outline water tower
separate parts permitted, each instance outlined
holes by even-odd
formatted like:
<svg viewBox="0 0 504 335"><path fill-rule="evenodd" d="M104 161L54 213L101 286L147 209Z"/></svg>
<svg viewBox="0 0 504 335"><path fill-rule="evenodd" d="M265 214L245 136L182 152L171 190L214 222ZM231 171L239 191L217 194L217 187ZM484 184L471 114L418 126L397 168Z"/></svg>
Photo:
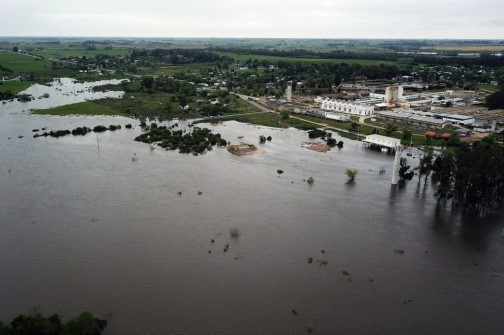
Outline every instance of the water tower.
<svg viewBox="0 0 504 335"><path fill-rule="evenodd" d="M292 100L292 81L290 81L287 83L286 96L286 100L289 102L293 101Z"/></svg>

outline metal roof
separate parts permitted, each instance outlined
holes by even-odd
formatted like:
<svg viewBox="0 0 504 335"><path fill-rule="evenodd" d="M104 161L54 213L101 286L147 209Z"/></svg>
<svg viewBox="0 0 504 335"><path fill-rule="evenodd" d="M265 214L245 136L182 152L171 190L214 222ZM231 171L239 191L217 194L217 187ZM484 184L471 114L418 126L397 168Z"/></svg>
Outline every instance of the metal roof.
<svg viewBox="0 0 504 335"><path fill-rule="evenodd" d="M396 148L401 146L401 140L399 139L389 137L377 134L367 135L366 138L362 141L369 143L377 145L384 147L392 148Z"/></svg>

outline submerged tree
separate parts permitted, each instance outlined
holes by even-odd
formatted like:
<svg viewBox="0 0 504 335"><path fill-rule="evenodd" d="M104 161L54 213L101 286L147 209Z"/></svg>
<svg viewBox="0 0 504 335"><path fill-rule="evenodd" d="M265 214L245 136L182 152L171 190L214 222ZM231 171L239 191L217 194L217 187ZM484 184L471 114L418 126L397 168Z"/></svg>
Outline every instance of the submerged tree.
<svg viewBox="0 0 504 335"><path fill-rule="evenodd" d="M437 185L437 193L438 200L452 198L454 205L463 205L466 210L478 213L493 208L502 206L504 199L504 151L503 147L494 142L493 136L476 143L471 147L463 142L453 153L448 152L435 159L432 168L434 172Z"/></svg>
<svg viewBox="0 0 504 335"><path fill-rule="evenodd" d="M351 169L347 168L345 172L345 173L348 177L349 178L348 183L353 182L356 177L358 173L358 170L354 169Z"/></svg>
<svg viewBox="0 0 504 335"><path fill-rule="evenodd" d="M418 183L420 183L421 175L425 175L424 185L425 183L426 185L429 176L432 170L433 162L433 151L432 147L429 147L426 152L422 157L420 160L419 167L419 179Z"/></svg>

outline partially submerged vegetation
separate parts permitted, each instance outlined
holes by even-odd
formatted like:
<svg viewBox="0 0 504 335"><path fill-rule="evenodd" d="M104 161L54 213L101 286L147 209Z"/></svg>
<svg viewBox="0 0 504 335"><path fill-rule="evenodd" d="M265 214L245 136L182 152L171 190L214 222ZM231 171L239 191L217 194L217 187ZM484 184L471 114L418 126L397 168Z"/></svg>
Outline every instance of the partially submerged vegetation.
<svg viewBox="0 0 504 335"><path fill-rule="evenodd" d="M8 325L0 321L0 334L5 335L33 335L37 334L58 335L101 335L107 324L107 320L95 318L91 312L83 312L79 315L71 319L64 323L60 315L56 313L48 317L43 316L40 312L38 308L34 308L29 312L15 317Z"/></svg>
<svg viewBox="0 0 504 335"><path fill-rule="evenodd" d="M134 139L138 141L151 144L155 144L167 150L177 150L181 153L187 154L191 153L194 155L202 154L206 151L211 151L214 146L226 146L227 142L219 133L213 134L210 129L204 128L194 127L188 132L181 130L169 129L165 126L158 126L155 124L151 124L150 130Z"/></svg>

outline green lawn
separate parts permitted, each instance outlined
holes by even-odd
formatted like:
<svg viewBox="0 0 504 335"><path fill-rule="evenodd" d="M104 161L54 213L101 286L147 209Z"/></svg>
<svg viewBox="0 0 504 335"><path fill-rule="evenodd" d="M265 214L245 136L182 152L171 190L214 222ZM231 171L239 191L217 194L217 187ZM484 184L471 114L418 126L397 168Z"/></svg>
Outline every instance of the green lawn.
<svg viewBox="0 0 504 335"><path fill-rule="evenodd" d="M44 73L52 70L52 66L50 61L41 60L35 57L25 55L20 53L6 52L0 52L0 65L13 71L13 75L14 74ZM5 75L9 75L9 73L4 73Z"/></svg>
<svg viewBox="0 0 504 335"><path fill-rule="evenodd" d="M34 82L22 81L9 81L1 82L0 80L0 92L3 92L10 91L15 94L16 94L26 89L31 86Z"/></svg>
<svg viewBox="0 0 504 335"><path fill-rule="evenodd" d="M97 104L93 102L86 101L84 102L68 105L52 108L51 109L35 110L33 112L34 114L45 115L57 115L61 116L76 115L98 115L121 116L128 116L127 114L119 112L110 108L105 107Z"/></svg>

